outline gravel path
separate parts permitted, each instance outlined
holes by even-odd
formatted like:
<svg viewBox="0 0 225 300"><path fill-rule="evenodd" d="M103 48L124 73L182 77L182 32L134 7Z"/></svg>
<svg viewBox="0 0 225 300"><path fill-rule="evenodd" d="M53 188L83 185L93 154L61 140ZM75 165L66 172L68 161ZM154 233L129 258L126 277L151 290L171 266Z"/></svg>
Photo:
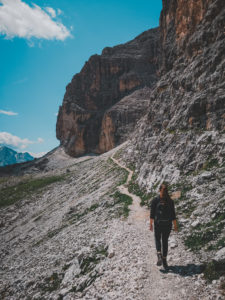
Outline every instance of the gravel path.
<svg viewBox="0 0 225 300"><path fill-rule="evenodd" d="M193 300L198 299L224 299L215 287L207 285L202 277L200 265L197 258L189 251L185 249L182 242L176 233L172 230L169 240L168 265L170 266L169 271L165 271L162 267L156 267L156 254L154 237L154 233L149 230L149 211L144 206L140 206L141 199L137 196L132 194L128 191L128 184L131 179L133 172L122 164L112 156L113 161L121 167L126 169L129 173L129 175L126 183L118 187L121 193L126 194L133 198L133 203L129 206L130 210L129 216L127 222L128 226L123 226L123 236L127 237L117 245L123 253L124 243L129 239L133 244L129 250L136 251L136 261L139 262L139 272L140 276L137 276L137 280L134 285L136 290L140 293L133 298L128 297L127 299L138 299L147 300L156 299L160 300L165 299L189 299ZM120 228L113 228L118 232Z"/></svg>

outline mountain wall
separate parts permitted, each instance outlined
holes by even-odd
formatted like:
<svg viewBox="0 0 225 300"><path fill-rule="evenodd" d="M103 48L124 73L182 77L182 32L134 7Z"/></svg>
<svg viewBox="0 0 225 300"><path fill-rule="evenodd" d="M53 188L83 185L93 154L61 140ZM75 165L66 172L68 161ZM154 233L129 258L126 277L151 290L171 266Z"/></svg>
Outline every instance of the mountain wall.
<svg viewBox="0 0 225 300"><path fill-rule="evenodd" d="M193 250L200 250L204 258L212 257L211 251L215 251L225 246L225 235L223 230L225 223L224 197L225 193L224 183L225 165L225 35L225 2L221 0L201 1L164 1L160 21L161 26L162 56L161 76L151 93L147 113L138 122L137 126L121 156L128 164L132 164L136 174L135 183L148 195L145 203L149 205L150 200L158 191L159 186L162 181L168 181L171 191L176 192L179 196L176 202L176 206L179 212L180 226L184 228L183 233L186 245Z"/></svg>
<svg viewBox="0 0 225 300"><path fill-rule="evenodd" d="M93 55L85 64L80 73L76 74L66 88L66 92L64 97L62 106L60 106L59 111L56 128L56 134L67 153L73 156L78 156L90 152L101 153L109 150L119 143L124 140L124 137L115 136L111 133L117 130L118 125L113 113L109 113L110 109L124 97L137 89L145 87L151 88L153 84L157 81L157 72L159 64L158 58L159 46L159 32L157 28L146 31L131 41L111 48L109 47L104 48L101 55ZM125 116L119 121L120 125L126 127L127 130L126 135L130 132L136 122L143 114L145 109L145 103L139 98L131 105L127 99L127 111L122 113ZM137 107L137 113L133 114L136 105ZM131 113L128 112L131 108ZM128 123L125 121L129 119Z"/></svg>

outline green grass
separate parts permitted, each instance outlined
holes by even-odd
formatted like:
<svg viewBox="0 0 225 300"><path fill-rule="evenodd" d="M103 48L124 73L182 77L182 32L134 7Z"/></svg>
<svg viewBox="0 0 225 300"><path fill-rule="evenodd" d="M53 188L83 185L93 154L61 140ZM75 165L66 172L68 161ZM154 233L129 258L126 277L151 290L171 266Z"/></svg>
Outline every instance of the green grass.
<svg viewBox="0 0 225 300"><path fill-rule="evenodd" d="M60 175L62 176L53 176L40 178L36 179L32 179L18 183L17 185L6 187L0 190L0 207L2 207L11 205L37 191L38 191L46 186L51 184L57 182L61 181L65 179L65 175Z"/></svg>
<svg viewBox="0 0 225 300"><path fill-rule="evenodd" d="M94 204L89 207L85 209L84 210L83 212L79 213L72 213L68 216L67 221L68 219L69 224L73 224L80 220L83 216L87 215L89 212L93 211L100 206L98 205L100 204L96 203Z"/></svg>
<svg viewBox="0 0 225 300"><path fill-rule="evenodd" d="M187 172L186 175L191 175L196 176L205 171L209 171L213 168L215 167L218 168L224 166L222 165L224 164L220 165L218 159L211 156L212 157L210 157L203 163L199 169L192 171Z"/></svg>
<svg viewBox="0 0 225 300"><path fill-rule="evenodd" d="M128 191L133 194L140 197L141 200L140 205L142 206L146 205L149 209L150 205L150 200L158 194L154 191L150 193L147 193L143 188L142 190L136 182L135 182L137 178L137 173L133 173L133 175L130 182L128 186Z"/></svg>
<svg viewBox="0 0 225 300"><path fill-rule="evenodd" d="M224 247L225 247L225 237L221 237L223 238L218 239L216 243L214 244L209 245L207 248L208 251L214 250L218 250Z"/></svg>
<svg viewBox="0 0 225 300"><path fill-rule="evenodd" d="M214 167L218 167L217 168L219 167L219 162L217 158L211 158L207 160L203 165L202 169L205 170L209 171L210 170Z"/></svg>
<svg viewBox="0 0 225 300"><path fill-rule="evenodd" d="M43 283L40 283L39 287L44 293L48 292L52 292L58 289L59 289L61 282L63 278L63 274L59 274L55 272L50 276L45 278Z"/></svg>
<svg viewBox="0 0 225 300"><path fill-rule="evenodd" d="M222 213L218 213L211 221L205 224L199 224L193 231L185 240L185 245L193 251L197 251L204 247L209 243L217 239L221 233L224 227L224 222L222 222L225 218L225 214L223 211ZM214 247L218 247L223 245L224 243L224 239L222 239L217 242L218 244L214 245ZM208 250L212 250L213 246L208 245L207 251Z"/></svg>
<svg viewBox="0 0 225 300"><path fill-rule="evenodd" d="M135 167L134 163L129 163L127 166L127 168L131 169L129 170L135 171Z"/></svg>
<svg viewBox="0 0 225 300"><path fill-rule="evenodd" d="M120 172L122 171L123 175L122 179L118 182L117 186L121 185L126 183L129 173L126 169L122 168L114 162L111 158L110 156L107 160L108 163L113 166L111 169L111 171L115 171Z"/></svg>
<svg viewBox="0 0 225 300"><path fill-rule="evenodd" d="M94 269L96 264L98 264L102 259L108 255L107 248L101 247L100 248L96 248L94 252L91 256L84 258L82 258L79 262L80 267L81 271L80 274L83 275L87 274L88 273Z"/></svg>
<svg viewBox="0 0 225 300"><path fill-rule="evenodd" d="M108 247L101 246L101 247L95 249L93 253L89 254L91 255L87 257L82 257L78 260L81 271L79 275L77 275L77 277L85 275L87 279L83 281L82 282L79 286L75 286L71 288L70 292L75 292L73 293L82 292L89 286L94 282L99 275L97 271L95 270L94 270L97 264L106 257L108 256L108 250L107 252Z"/></svg>
<svg viewBox="0 0 225 300"><path fill-rule="evenodd" d="M123 204L120 210L119 211L119 216L124 215L122 216L128 217L130 209L127 207L132 204L132 198L129 196L125 194L123 194L118 191L116 191L111 197L115 198L114 199L114 201L106 206L111 207L119 204Z"/></svg>

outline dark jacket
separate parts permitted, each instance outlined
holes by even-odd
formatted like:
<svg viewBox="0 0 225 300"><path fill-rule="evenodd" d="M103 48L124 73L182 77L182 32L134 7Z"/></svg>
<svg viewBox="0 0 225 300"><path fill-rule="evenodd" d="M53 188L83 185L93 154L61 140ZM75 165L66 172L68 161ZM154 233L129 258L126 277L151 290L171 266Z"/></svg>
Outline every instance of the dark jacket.
<svg viewBox="0 0 225 300"><path fill-rule="evenodd" d="M159 206L160 199L159 195L158 197L156 197L152 200L150 208L150 217L151 219L155 219L157 214L157 211L156 211ZM176 220L176 216L174 204L174 202L171 198L171 205L168 206L168 213L166 217L167 218L172 221L175 220Z"/></svg>

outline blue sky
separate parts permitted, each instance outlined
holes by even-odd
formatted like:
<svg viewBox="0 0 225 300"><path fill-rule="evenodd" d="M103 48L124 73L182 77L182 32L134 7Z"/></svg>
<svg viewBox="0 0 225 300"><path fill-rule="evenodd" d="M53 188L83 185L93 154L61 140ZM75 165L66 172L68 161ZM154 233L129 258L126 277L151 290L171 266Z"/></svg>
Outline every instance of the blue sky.
<svg viewBox="0 0 225 300"><path fill-rule="evenodd" d="M74 74L79 72L84 64L92 54L101 54L102 49L107 46L112 46L129 41L144 31L151 28L158 26L162 0L73 0L48 0L44 1L36 0L31 1L25 0L0 0L0 47L1 51L0 62L1 69L0 76L0 144L4 144L20 152L40 153L47 152L59 145L55 131L58 108L62 103L66 85L70 82Z"/></svg>

